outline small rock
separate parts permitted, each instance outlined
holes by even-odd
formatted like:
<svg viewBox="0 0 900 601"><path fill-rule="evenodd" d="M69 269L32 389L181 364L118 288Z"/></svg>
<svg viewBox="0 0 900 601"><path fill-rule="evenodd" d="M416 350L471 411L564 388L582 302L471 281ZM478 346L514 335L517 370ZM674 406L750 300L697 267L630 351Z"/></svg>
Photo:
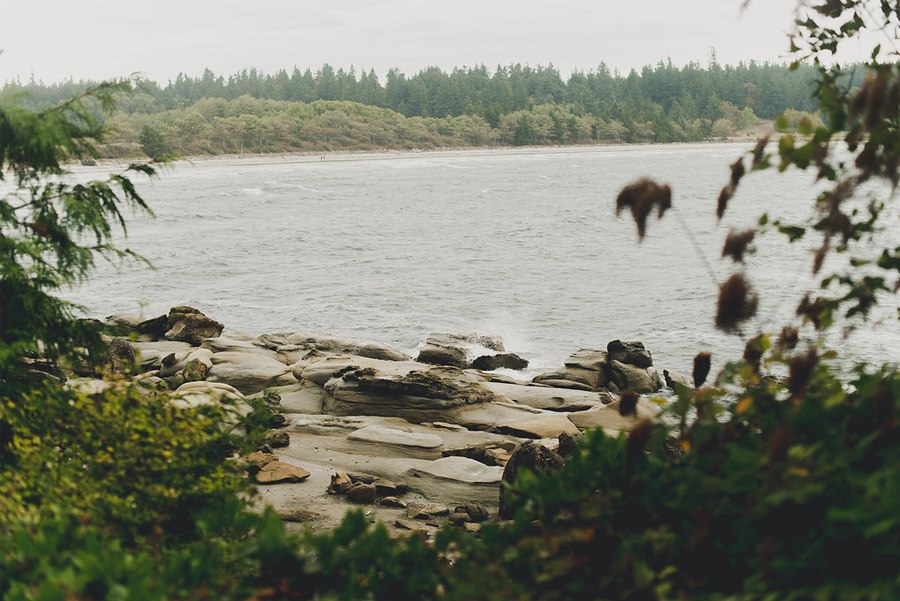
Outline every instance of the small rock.
<svg viewBox="0 0 900 601"><path fill-rule="evenodd" d="M424 531L428 530L422 525L418 523L403 519L398 519L394 522L394 526L399 529L412 531L417 532Z"/></svg>
<svg viewBox="0 0 900 601"><path fill-rule="evenodd" d="M187 342L195 346L199 345L207 338L215 338L221 335L224 325L208 317L195 308L184 306L178 306L171 309L167 317L168 331L164 334L167 339Z"/></svg>
<svg viewBox="0 0 900 601"><path fill-rule="evenodd" d="M269 452L256 451L247 455L244 459L259 470L269 462L277 460L277 457L273 454Z"/></svg>
<svg viewBox="0 0 900 601"><path fill-rule="evenodd" d="M462 525L467 532L475 534L480 532L482 524L478 523L467 522Z"/></svg>
<svg viewBox="0 0 900 601"><path fill-rule="evenodd" d="M425 520L431 519L437 516L444 516L449 515L450 512L448 507L435 504L429 504L424 506L409 506L407 510L407 517L412 519Z"/></svg>
<svg viewBox="0 0 900 601"><path fill-rule="evenodd" d="M378 478L367 474L349 474L349 477L353 483L374 484Z"/></svg>
<svg viewBox="0 0 900 601"><path fill-rule="evenodd" d="M265 439L267 444L274 448L280 448L289 446L290 442L290 437L287 431L280 430L266 432Z"/></svg>
<svg viewBox="0 0 900 601"><path fill-rule="evenodd" d="M536 438L551 438L559 436L561 433L578 434L579 430L568 418L565 414L560 415L555 414L551 415L544 415L532 419L516 422L499 427L497 431L517 436Z"/></svg>
<svg viewBox="0 0 900 601"><path fill-rule="evenodd" d="M501 467L505 466L511 457L511 452L502 448L492 448L486 450L485 457L492 459L492 465L501 466Z"/></svg>
<svg viewBox="0 0 900 601"><path fill-rule="evenodd" d="M455 513L463 513L469 516L469 521L476 522L481 522L487 520L489 516L487 511L484 507L477 503L472 502L455 508Z"/></svg>
<svg viewBox="0 0 900 601"><path fill-rule="evenodd" d="M346 494L347 497L351 502L361 504L370 504L374 502L376 494L376 487L372 484L357 483L350 487Z"/></svg>
<svg viewBox="0 0 900 601"><path fill-rule="evenodd" d="M607 344L607 351L610 359L638 367L647 368L653 365L651 354L644 346L642 342L636 341L629 341L613 340Z"/></svg>
<svg viewBox="0 0 900 601"><path fill-rule="evenodd" d="M347 439L358 441L428 449L437 448L443 445L443 440L438 436L432 434L407 432L402 430L374 425L370 425L350 433Z"/></svg>
<svg viewBox="0 0 900 601"><path fill-rule="evenodd" d="M615 383L619 390L628 390L640 394L647 394L655 392L661 388L662 383L658 376L653 368L644 368L613 360L610 363L610 368L611 382Z"/></svg>
<svg viewBox="0 0 900 601"><path fill-rule="evenodd" d="M158 317L145 320L139 323L135 327L136 331L142 334L146 334L158 339L162 339L168 328L168 315L162 315Z"/></svg>
<svg viewBox="0 0 900 601"><path fill-rule="evenodd" d="M463 512L455 512L449 516L449 521L454 524L459 525L469 521L469 515Z"/></svg>
<svg viewBox="0 0 900 601"><path fill-rule="evenodd" d="M450 511L448 507L436 504L428 504L420 509L431 516L444 516L449 515Z"/></svg>
<svg viewBox="0 0 900 601"><path fill-rule="evenodd" d="M509 353L500 353L502 354L478 356L472 363L471 367L475 369L486 371L491 371L503 368L515 370L521 370L528 367L529 362L515 354Z"/></svg>
<svg viewBox="0 0 900 601"><path fill-rule="evenodd" d="M562 432L558 437L559 445L557 449L557 452L561 457L566 458L574 455L577 450L577 441L576 436L566 432Z"/></svg>
<svg viewBox="0 0 900 601"><path fill-rule="evenodd" d="M303 469L281 461L276 460L267 463L255 476L258 483L265 484L270 484L290 482L300 482L308 478L311 474L307 471Z"/></svg>
<svg viewBox="0 0 900 601"><path fill-rule="evenodd" d="M210 367L199 359L192 359L186 363L182 372L185 382L201 381L205 379Z"/></svg>
<svg viewBox="0 0 900 601"><path fill-rule="evenodd" d="M137 361L136 353L133 347L125 340L121 338L114 338L107 344L108 362L110 370L115 373L122 373L131 369L136 365Z"/></svg>
<svg viewBox="0 0 900 601"><path fill-rule="evenodd" d="M394 508L407 508L407 503L397 497L392 496L388 496L381 499L380 504L385 507Z"/></svg>
<svg viewBox="0 0 900 601"><path fill-rule="evenodd" d="M541 445L530 443L526 443L517 449L502 473L502 481L511 484L515 483L518 473L524 469L536 474L558 471L565 467L565 462L561 456ZM513 517L516 505L519 501L518 497L509 489L501 484L500 489L499 503L500 515L502 519L509 519Z"/></svg>
<svg viewBox="0 0 900 601"><path fill-rule="evenodd" d="M374 482L376 492L380 495L387 496L403 494L408 490L407 486L403 484L399 484L385 479L379 479Z"/></svg>
<svg viewBox="0 0 900 601"><path fill-rule="evenodd" d="M328 488L328 492L334 494L345 494L353 485L351 478L345 473L339 472L331 476L331 482Z"/></svg>

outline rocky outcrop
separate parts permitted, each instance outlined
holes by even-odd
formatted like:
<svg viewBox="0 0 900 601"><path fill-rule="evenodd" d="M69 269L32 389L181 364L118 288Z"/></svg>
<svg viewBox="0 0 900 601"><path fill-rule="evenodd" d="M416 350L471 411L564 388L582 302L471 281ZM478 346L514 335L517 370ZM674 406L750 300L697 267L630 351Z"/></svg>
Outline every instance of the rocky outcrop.
<svg viewBox="0 0 900 601"><path fill-rule="evenodd" d="M555 452L541 445L526 443L514 452L503 471L502 478L503 482L510 485L514 484L520 472L526 470L535 473L544 473L558 471L565 467L565 460ZM519 498L517 494L506 486L501 486L499 490L499 512L502 519L509 519L513 517Z"/></svg>
<svg viewBox="0 0 900 601"><path fill-rule="evenodd" d="M582 349L568 357L561 369L537 377L533 383L522 382L514 375L493 370L525 368L526 360L505 352L501 341L491 337L438 335L429 337L417 361L389 346L304 334L269 334L253 337L223 330L220 324L190 307L174 307L168 314L147 321L135 316L113 316L107 320L107 336L122 330L121 337L106 338L135 357L144 374L132 377L143 391L164 385L176 390L172 405L185 408L216 404L229 412L228 427L252 410L249 401L262 399L280 414L282 429L267 431L262 452L248 456L247 475L261 485L262 498L284 516L319 527L334 527L351 503L365 504L370 517L429 534L448 522L473 532L497 507L505 468L510 482L521 468L536 471L559 469L562 459L549 448L572 455L581 431L599 426L612 434L630 430L642 419L656 415L657 405L629 394L627 412L620 414L621 401L609 390L653 391L661 384L649 353L640 342L613 341L605 349ZM88 394L128 383L85 380L70 385ZM504 497L505 516L515 503Z"/></svg>
<svg viewBox="0 0 900 601"><path fill-rule="evenodd" d="M483 355L476 358L471 364L471 368L480 370L489 371L500 369L522 370L527 368L529 364L528 360L522 358L515 354L509 353L499 353L494 355Z"/></svg>
<svg viewBox="0 0 900 601"><path fill-rule="evenodd" d="M355 431L348 435L348 439L379 444L386 444L429 449L437 448L443 446L443 441L438 435L406 432L401 430L372 425Z"/></svg>
<svg viewBox="0 0 900 601"><path fill-rule="evenodd" d="M485 382L482 386L506 400L537 409L544 410L568 412L581 411L611 403L616 398L610 392L603 390L597 392L545 386L529 386L525 385L495 382Z"/></svg>
<svg viewBox="0 0 900 601"><path fill-rule="evenodd" d="M480 349L486 349L500 353L506 352L502 340L496 337L475 335L433 334L427 338L423 347L418 354L416 361L430 364L451 366L461 368L466 368L472 363L473 355Z"/></svg>
<svg viewBox="0 0 900 601"><path fill-rule="evenodd" d="M566 360L562 369L538 375L533 380L533 382L555 387L591 391L597 391L605 389L609 383L608 372L608 356L606 351L595 349L580 349Z"/></svg>
<svg viewBox="0 0 900 601"><path fill-rule="evenodd" d="M498 427L497 431L515 436L540 439L545 438L555 438L564 433L576 436L580 431L566 415L554 414L549 414L526 420L518 421Z"/></svg>
<svg viewBox="0 0 900 601"><path fill-rule="evenodd" d="M477 461L463 457L451 456L435 460L421 466L409 470L410 474L421 477L428 476L439 479L474 484L498 484L503 476L503 468L487 466Z"/></svg>
<svg viewBox="0 0 900 601"><path fill-rule="evenodd" d="M315 336L304 334L291 334L285 338L285 344L293 346L298 350L314 350L325 352L350 355L388 361L408 361L412 358L401 351L388 346L369 342L359 342L342 339Z"/></svg>
<svg viewBox="0 0 900 601"><path fill-rule="evenodd" d="M606 406L576 413L569 414L568 418L580 431L592 428L602 428L610 434L616 434L623 431L629 431L643 419L651 419L655 417L658 411L659 407L652 402L642 398L638 400L634 414L623 416L619 410L620 401L618 400Z"/></svg>
<svg viewBox="0 0 900 601"><path fill-rule="evenodd" d="M287 385L296 383L296 379L289 367L278 361L265 355L252 352L220 352L212 355L211 359L212 365L208 373L208 380L214 382L224 382L246 394L250 394L261 391L269 387Z"/></svg>
<svg viewBox="0 0 900 601"><path fill-rule="evenodd" d="M662 382L654 367L643 368L613 360L610 363L610 379L620 391L631 391L640 394L647 394L655 392L662 388Z"/></svg>
<svg viewBox="0 0 900 601"><path fill-rule="evenodd" d="M647 368L653 365L651 354L644 346L642 342L636 341L629 341L613 340L607 344L607 352L610 360L614 360L623 363L643 368Z"/></svg>
<svg viewBox="0 0 900 601"><path fill-rule="evenodd" d="M493 401L495 396L473 376L453 367L434 367L423 370L411 370L404 374L383 372L373 367L346 370L330 380L325 386L328 395L325 406L328 412L340 415L356 414L367 415L400 416L411 421L452 421L445 418L448 411L462 406Z"/></svg>
<svg viewBox="0 0 900 601"><path fill-rule="evenodd" d="M176 306L171 309L167 318L168 331L165 332L164 337L169 340L184 341L196 346L201 344L207 338L214 338L219 336L225 328L222 324L208 317L197 309L187 306Z"/></svg>

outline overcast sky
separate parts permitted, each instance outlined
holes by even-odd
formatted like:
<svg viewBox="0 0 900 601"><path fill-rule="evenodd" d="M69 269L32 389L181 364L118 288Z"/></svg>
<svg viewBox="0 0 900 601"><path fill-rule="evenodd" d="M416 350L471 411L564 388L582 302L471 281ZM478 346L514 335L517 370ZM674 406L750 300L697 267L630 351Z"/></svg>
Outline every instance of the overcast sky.
<svg viewBox="0 0 900 601"><path fill-rule="evenodd" d="M565 75L575 69L592 69L602 61L623 72L669 58L679 66L694 60L706 65L713 47L721 64L752 60L785 61L795 0L753 0L742 13L739 0L434 0L155 0L146 3L124 0L0 0L0 80L35 78L47 82L71 78L101 79L138 73L164 83L181 72L197 76L207 67L222 75L253 66L268 72L296 67L316 69L326 62L336 67L374 68L381 75L394 65L408 74L431 65L449 68L483 63L489 67L516 62L557 66Z"/></svg>

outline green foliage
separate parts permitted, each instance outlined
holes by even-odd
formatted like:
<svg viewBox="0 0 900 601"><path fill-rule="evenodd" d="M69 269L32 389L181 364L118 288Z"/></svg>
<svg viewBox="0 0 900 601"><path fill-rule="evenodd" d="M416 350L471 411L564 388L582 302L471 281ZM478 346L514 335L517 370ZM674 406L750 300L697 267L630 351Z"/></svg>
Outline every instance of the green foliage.
<svg viewBox="0 0 900 601"><path fill-rule="evenodd" d="M168 148L161 134L155 129L148 125L144 125L138 138L141 148L146 155L151 158L155 158L163 156L168 153Z"/></svg>
<svg viewBox="0 0 900 601"><path fill-rule="evenodd" d="M815 110L811 97L814 69L807 66L792 74L782 65L749 63L730 67L704 68L694 63L678 68L669 61L621 76L602 64L591 72L575 72L565 81L554 68L513 65L490 72L482 66L445 72L433 67L408 77L392 69L383 84L373 72L358 74L326 65L317 73L296 71L267 75L251 69L225 78L207 71L199 78L180 76L163 88L152 82L142 82L137 92L117 97L122 113L109 118L111 134L98 151L108 157L159 156L171 151L180 154L431 148L505 144L580 144L602 142L660 142L697 141L746 134L761 118L770 119L785 109ZM31 96L21 99L34 108L53 104L89 84L7 84L6 94L27 91Z"/></svg>
<svg viewBox="0 0 900 601"><path fill-rule="evenodd" d="M469 544L458 567L471 582L500 579L522 588L504 592L495 598L694 599L721 598L748 599L886 599L900 591L898 539L900 520L895 510L900 493L900 466L895 459L899 434L895 403L900 394L900 377L894 367L871 373L860 368L848 387L823 362L814 365L800 395L789 392L791 384L760 378L751 364L733 363L722 385L739 386L740 396L727 407L712 402L721 391L681 389L670 409L675 424L685 418L685 431L662 424L640 426L627 437L612 439L595 430L561 473L521 479L516 487L529 500L510 527L499 529L482 544ZM778 354L773 361L797 361Z"/></svg>
<svg viewBox="0 0 900 601"><path fill-rule="evenodd" d="M226 407L210 406L191 409L172 406L170 394L120 383L99 394L84 394L50 383L32 389L22 399L5 398L0 417L15 436L4 450L0 486L0 520L43 515L57 507L91 514L100 522L117 529L122 535L135 536L159 528L180 536L191 536L191 514L243 489L242 480L224 464L235 445L234 437L222 425L228 416Z"/></svg>
<svg viewBox="0 0 900 601"><path fill-rule="evenodd" d="M103 133L97 110L108 106L114 88L102 87L87 96L35 115L7 97L0 105L0 172L14 189L0 200L0 317L3 325L0 355L0 586L3 599L531 599L681 599L889 600L900 595L900 464L898 458L900 379L896 365L862 366L840 377L817 346L796 351L797 332L787 328L777 340L763 334L750 340L743 360L728 365L712 388L678 388L661 421L639 423L630 434L612 438L597 430L584 437L563 471L536 475L524 472L514 486L522 500L512 521L485 525L479 538L451 528L440 532L433 546L414 536L393 540L383 525L370 525L361 512L350 513L334 532L290 537L273 511L249 512L247 484L226 460L238 446L257 444L274 417L263 397L241 423L227 405L185 409L173 404L170 394L120 382L93 394L37 379L26 358L71 356L73 346L98 341L96 331L71 317L71 307L52 296L60 286L86 276L96 253L120 254L108 244L114 222L124 227L122 206L148 210L125 174L86 184L69 184L61 162L92 153ZM900 271L900 248L869 243L883 220L884 201L859 209L851 200L864 182L897 185L898 151L896 90L900 67L882 60L879 48L858 91L840 69L820 68L816 90L823 121L800 116L777 150L781 167L815 168L830 187L814 202L820 213L809 223L770 222L793 241L819 232L826 251L864 247L865 255L852 254L849 270L823 276L823 287L841 288L839 295L804 300L800 313L821 329L844 315L866 314L879 297L897 288L891 277ZM345 144L367 134L373 144L418 127L435 141L448 134L447 122L422 115L453 114L449 82L473 75L429 69L411 80L392 70L383 89L371 73L354 83L377 103L394 103L413 117L345 102L321 101L301 105L247 97L208 101L162 116L175 124L153 130L205 141L220 124L234 124L241 146L265 147L268 127L325 132L327 144ZM666 109L685 117L676 127L654 108L597 115L565 102L568 91L553 70L512 68L501 76L475 75L509 88L510 110L475 103L452 124L476 138L496 128L511 142L561 143L586 135L638 141L656 136L703 135L751 122L745 106L686 95ZM814 10L830 20L801 19L794 47L808 49L815 62L873 22L894 23L897 2L844 1L819 3ZM571 90L622 80L623 95L634 100L674 70L664 65L621 79L604 72L569 80ZM351 83L346 73L323 68L316 85L322 97L339 98ZM776 163L764 140L749 154L749 170L761 170ZM737 162L717 208L723 213L748 167ZM852 165L831 151L841 129L846 130ZM223 89L224 82L208 72L197 85L204 90ZM274 79L288 98L293 76ZM190 91L194 83L181 77L173 86ZM134 164L132 171L153 175L154 167ZM440 109L429 90L442 88ZM234 85L259 82L259 77L242 77ZM707 118L690 106L702 101ZM383 119L395 125L371 132ZM762 92L746 86L748 99Z"/></svg>
<svg viewBox="0 0 900 601"><path fill-rule="evenodd" d="M38 354L52 359L84 348L96 352L102 350L97 332L86 323L73 320L72 306L54 296L53 292L86 276L97 257L118 258L131 256L110 243L114 225L125 229L124 208L150 212L130 179L134 174L153 176L156 171L154 165L132 164L122 173L100 180L78 183L67 180L63 162L96 155L95 143L102 141L104 132L97 110L111 111L114 93L128 89L127 83L100 85L69 101L37 113L21 108L18 97L0 98L0 181L9 180L12 191L0 195L0 324L0 387L5 395L12 395L26 376L21 356Z"/></svg>
<svg viewBox="0 0 900 601"><path fill-rule="evenodd" d="M895 202L900 173L900 53L895 45L875 48L867 62L849 67L831 66L829 58L845 47L855 48L869 32L890 37L897 27L898 1L849 0L822 2L805 10L790 44L796 56L795 69L806 59L816 68L815 97L819 104L816 114L787 110L776 119L776 129L789 133L779 138L776 153L768 152L769 140L763 138L749 155L749 170L762 171L777 163L779 169L812 170L825 187L815 200L813 216L802 223L773 222L774 226L792 242L816 234L820 242L811 262L814 276L826 267L818 293L805 297L796 312L817 329L827 328L838 317L866 317L882 298L895 296L900 287L900 263L894 241L885 242L884 233L896 224L885 225L886 200ZM735 190L746 167L743 157L733 167L732 180L720 196L720 216ZM844 261L835 260L833 255L844 255Z"/></svg>

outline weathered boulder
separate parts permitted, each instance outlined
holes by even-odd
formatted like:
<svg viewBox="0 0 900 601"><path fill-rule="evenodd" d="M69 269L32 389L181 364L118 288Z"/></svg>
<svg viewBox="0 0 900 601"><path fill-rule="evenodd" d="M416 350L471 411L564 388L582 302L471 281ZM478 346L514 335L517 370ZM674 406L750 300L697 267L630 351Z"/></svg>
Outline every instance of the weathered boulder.
<svg viewBox="0 0 900 601"><path fill-rule="evenodd" d="M443 445L443 441L439 436L423 433L416 433L374 425L370 425L348 434L348 439L379 444L386 444L429 449L437 448Z"/></svg>
<svg viewBox="0 0 900 601"><path fill-rule="evenodd" d="M607 348L609 359L643 368L647 368L653 365L651 354L640 341L628 341L614 340L608 343Z"/></svg>
<svg viewBox="0 0 900 601"><path fill-rule="evenodd" d="M401 351L385 345L368 342L362 342L303 334L292 334L286 337L286 343L303 349L351 355L387 361L408 361L412 359Z"/></svg>
<svg viewBox="0 0 900 601"><path fill-rule="evenodd" d="M616 398L607 391L585 391L545 386L534 386L493 382L486 382L481 384L485 388L504 398L517 403L542 410L564 411L568 412L585 410L612 402Z"/></svg>
<svg viewBox="0 0 900 601"><path fill-rule="evenodd" d="M619 409L620 400L616 401L607 406L576 413L569 414L568 419L581 430L599 427L610 433L626 431L630 431L635 425L644 419L653 419L658 412L658 406L646 399L641 398L637 402L635 413L628 416L621 416Z"/></svg>
<svg viewBox="0 0 900 601"><path fill-rule="evenodd" d="M258 392L268 387L288 385L296 382L290 368L282 363L268 356L251 352L222 352L213 354L211 358L212 366L207 377L209 381L227 383L246 394Z"/></svg>
<svg viewBox="0 0 900 601"><path fill-rule="evenodd" d="M504 369L521 370L527 368L529 364L528 360L522 358L515 354L509 353L501 353L493 355L483 355L478 357L471 363L471 367L478 370L491 371L498 369Z"/></svg>
<svg viewBox="0 0 900 601"><path fill-rule="evenodd" d="M137 325L142 322L143 318L134 314L122 313L118 313L109 316L104 320L104 324L108 329L112 329L118 331L123 331L122 335L126 335L124 332L134 331Z"/></svg>
<svg viewBox="0 0 900 601"><path fill-rule="evenodd" d="M554 438L564 433L575 435L579 434L579 429L563 414L549 414L527 420L519 421L498 427L497 430L502 433L529 438Z"/></svg>
<svg viewBox="0 0 900 601"><path fill-rule="evenodd" d="M347 490L346 495L348 500L354 503L361 504L370 504L375 501L376 493L376 488L374 484L357 483L354 484Z"/></svg>
<svg viewBox="0 0 900 601"><path fill-rule="evenodd" d="M176 306L171 309L167 318L168 330L165 334L165 339L183 341L198 347L206 338L214 338L220 336L224 328L222 324L210 318L195 308L186 306Z"/></svg>
<svg viewBox="0 0 900 601"><path fill-rule="evenodd" d="M655 368L643 368L613 360L610 363L610 378L621 391L632 391L641 394L646 394L658 391L662 387L662 383Z"/></svg>
<svg viewBox="0 0 900 601"><path fill-rule="evenodd" d="M506 441L502 442L495 442L483 443L457 448L442 450L442 456L446 457L453 456L457 456L469 458L490 466L504 466L517 446L515 442L511 441Z"/></svg>
<svg viewBox="0 0 900 601"><path fill-rule="evenodd" d="M150 336L157 339L162 339L169 328L168 321L168 315L162 315L157 317L144 320L135 325L135 329L138 333Z"/></svg>
<svg viewBox="0 0 900 601"><path fill-rule="evenodd" d="M323 408L326 392L322 387L307 381L282 386L267 388L268 398L277 402L279 412L286 414L308 414L315 415L323 413Z"/></svg>
<svg viewBox="0 0 900 601"><path fill-rule="evenodd" d="M133 347L125 340L121 338L113 338L107 344L107 365L110 371L114 373L122 373L133 369L137 363L137 354Z"/></svg>
<svg viewBox="0 0 900 601"><path fill-rule="evenodd" d="M224 406L237 415L246 415L253 411L251 406L247 403L245 398L238 390L224 383L210 382L191 382L180 385L175 391L174 398L170 401L172 405L177 407L192 408L204 405L219 404Z"/></svg>
<svg viewBox="0 0 900 601"><path fill-rule="evenodd" d="M536 473L546 473L562 470L565 466L565 461L559 454L539 444L525 443L515 451L503 471L502 478L503 482L510 485L514 484L520 472L526 470ZM512 518L519 500L517 495L506 486L501 485L499 495L499 509L501 518L506 519Z"/></svg>
<svg viewBox="0 0 900 601"><path fill-rule="evenodd" d="M465 513L468 517L467 521L476 522L482 522L488 519L489 515L487 510L481 505L477 503L471 502L461 506L457 506L454 511L456 513Z"/></svg>
<svg viewBox="0 0 900 601"><path fill-rule="evenodd" d="M189 373L185 374L185 381L197 381L205 379L208 371L212 364L211 360L213 353L207 349L191 347L187 350L171 353L163 357L161 361L159 377L166 379L180 373L184 373L187 369ZM187 365L191 365L189 371Z"/></svg>
<svg viewBox="0 0 900 601"><path fill-rule="evenodd" d="M230 352L249 353L256 353L273 359L277 359L277 352L259 345L255 343L256 339L242 334L229 333L229 335L222 335L215 337L205 339L200 346L201 348L208 349L214 353Z"/></svg>
<svg viewBox="0 0 900 601"><path fill-rule="evenodd" d="M417 476L425 475L440 479L473 484L495 484L500 481L503 473L503 468L487 466L477 461L463 457L452 456L434 460L426 464L408 470L410 475Z"/></svg>
<svg viewBox="0 0 900 601"><path fill-rule="evenodd" d="M490 402L495 395L482 386L479 380L472 375L452 367L433 367L429 369L410 371L402 375L396 373L385 373L370 367L347 371L328 382L325 387L329 395L326 399L325 408L330 413L338 415L368 415L399 416L414 422L431 421L456 421L446 418L445 412L461 406Z"/></svg>
<svg viewBox="0 0 900 601"><path fill-rule="evenodd" d="M323 355L317 351L306 349L298 345L289 344L280 346L275 349L275 358L287 365L293 366L300 361L307 360L307 364L311 362L311 354L316 353L313 356L321 357Z"/></svg>
<svg viewBox="0 0 900 601"><path fill-rule="evenodd" d="M193 347L189 344L185 342L161 340L151 342L129 341L129 344L134 348L137 353L138 360L144 369L160 368L163 358L170 354L190 351Z"/></svg>
<svg viewBox="0 0 900 601"><path fill-rule="evenodd" d="M380 501L380 505L385 507L403 509L407 508L407 503L397 497L393 496L385 496Z"/></svg>
<svg viewBox="0 0 900 601"><path fill-rule="evenodd" d="M608 357L605 351L597 349L580 349L566 360L562 369L556 370L539 375L534 378L533 382L555 387L597 391L604 388L608 385Z"/></svg>
<svg viewBox="0 0 900 601"><path fill-rule="evenodd" d="M266 443L273 448L282 448L290 446L290 437L287 431L280 430L274 430L266 433L265 438Z"/></svg>
<svg viewBox="0 0 900 601"><path fill-rule="evenodd" d="M472 353L479 347L495 351L501 353L505 352L502 341L496 337L475 335L433 334L427 338L415 361L437 365L444 365L465 368L471 363Z"/></svg>
<svg viewBox="0 0 900 601"><path fill-rule="evenodd" d="M426 370L431 367L425 364L413 362L396 362L344 355L333 355L322 358L307 365L300 370L301 378L323 386L331 380L345 373L367 368L374 369L386 376L401 376L415 370ZM294 369L294 373L298 372Z"/></svg>
<svg viewBox="0 0 900 601"><path fill-rule="evenodd" d="M578 448L578 435L567 433L561 433L558 437L558 442L557 453L565 459L575 454Z"/></svg>
<svg viewBox="0 0 900 601"><path fill-rule="evenodd" d="M262 466L259 472L255 476L256 481L261 484L289 483L294 482L301 482L310 477L311 473L302 468L277 460L269 462Z"/></svg>

